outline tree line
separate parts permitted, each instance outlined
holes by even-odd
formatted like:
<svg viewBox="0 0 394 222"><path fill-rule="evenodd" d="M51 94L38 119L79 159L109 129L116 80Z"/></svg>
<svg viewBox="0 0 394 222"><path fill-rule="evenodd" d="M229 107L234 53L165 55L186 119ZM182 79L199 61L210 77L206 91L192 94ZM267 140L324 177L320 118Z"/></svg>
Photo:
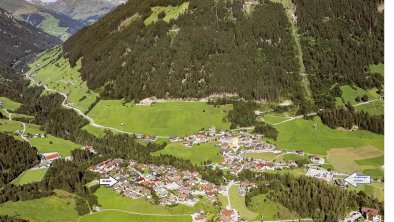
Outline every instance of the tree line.
<svg viewBox="0 0 394 222"><path fill-rule="evenodd" d="M301 43L303 51L303 58L314 99L317 108L335 108L335 99L338 91L334 86L335 84L346 85L356 85L364 89L375 87L381 90L383 83L383 76L375 73L370 73L368 68L369 64L383 63L384 53L384 14L378 11L378 5L384 2L381 0L372 0L368 1L360 0L292 0L296 7L296 20L301 36Z"/></svg>
<svg viewBox="0 0 394 222"><path fill-rule="evenodd" d="M290 210L297 213L302 218L310 217L315 221L337 221L346 217L350 211L359 209L364 206L379 209L379 214L384 215L384 204L368 196L362 191L357 192L342 188L335 185L329 184L325 181L314 178L303 176L298 177L288 174L283 175L266 173L255 173L248 170L244 170L239 175L239 180L247 179L256 183L256 187L251 189L246 195L245 202L247 206L251 206L251 201L253 197L262 194L266 194L269 199L279 203Z"/></svg>
<svg viewBox="0 0 394 222"><path fill-rule="evenodd" d="M87 81L89 89L101 89L101 98L125 98L129 100L137 100L153 96L161 98L172 97L178 98L203 97L218 93L233 93L247 99L272 100L282 95L292 96L299 88L300 78L298 74L299 66L296 59L295 44L290 32L290 25L282 5L268 1L255 5L249 14L245 13L242 1L230 1L190 0L188 11L168 23L159 18L157 22L146 26L143 21L150 16L152 6L178 6L185 1L179 0L135 0L120 6L94 24L83 29L67 40L64 45L65 54L73 66L83 57L81 73L83 79ZM119 30L119 26L125 19L138 15L128 27Z"/></svg>
<svg viewBox="0 0 394 222"><path fill-rule="evenodd" d="M39 163L39 160L36 148L30 146L28 142L15 139L14 137L0 132L0 187L2 187L16 178L23 172Z"/></svg>
<svg viewBox="0 0 394 222"><path fill-rule="evenodd" d="M379 115L375 116L371 115L367 112L362 111L360 112L355 112L353 107L348 103L347 108L343 108L331 109L318 112L318 114L321 119L323 123L332 128L341 127L348 129L352 129L355 127L359 129L366 130L379 134L384 134L384 115Z"/></svg>

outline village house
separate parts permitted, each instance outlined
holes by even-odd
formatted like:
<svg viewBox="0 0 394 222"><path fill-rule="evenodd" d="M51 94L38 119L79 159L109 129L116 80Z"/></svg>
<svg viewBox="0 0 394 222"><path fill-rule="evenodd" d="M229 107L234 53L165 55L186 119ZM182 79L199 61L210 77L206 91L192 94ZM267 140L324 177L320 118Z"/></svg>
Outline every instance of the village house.
<svg viewBox="0 0 394 222"><path fill-rule="evenodd" d="M325 162L324 158L322 158L315 156L310 156L309 159L312 163L319 164L324 164Z"/></svg>
<svg viewBox="0 0 394 222"><path fill-rule="evenodd" d="M381 216L379 215L379 211L376 209L366 207L362 207L361 209L361 213L365 219L369 222L380 222L381 220Z"/></svg>
<svg viewBox="0 0 394 222"><path fill-rule="evenodd" d="M204 210L199 210L195 212L192 216L192 221L195 222L206 222L206 215Z"/></svg>
<svg viewBox="0 0 394 222"><path fill-rule="evenodd" d="M239 214L236 210L232 209L222 209L221 211L220 218L220 222L237 222L239 218Z"/></svg>

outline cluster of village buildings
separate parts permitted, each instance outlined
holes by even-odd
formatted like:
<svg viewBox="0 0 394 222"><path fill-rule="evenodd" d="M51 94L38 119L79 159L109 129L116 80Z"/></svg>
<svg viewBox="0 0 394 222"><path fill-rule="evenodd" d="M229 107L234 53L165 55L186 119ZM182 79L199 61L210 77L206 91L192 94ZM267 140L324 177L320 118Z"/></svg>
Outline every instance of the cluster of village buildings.
<svg viewBox="0 0 394 222"><path fill-rule="evenodd" d="M225 187L221 185L215 185L202 179L199 175L197 171L179 170L171 166L162 165L158 166L153 164L139 164L134 160L126 161L119 159L108 160L91 167L91 170L98 173L103 177L107 177L111 176L119 181L112 188L117 192L123 195L133 198L143 198L151 200L153 196L153 192L159 199L160 205L167 205L182 204L192 206L198 202L200 197L204 197L213 202L217 200L217 194L221 192L225 192Z"/></svg>

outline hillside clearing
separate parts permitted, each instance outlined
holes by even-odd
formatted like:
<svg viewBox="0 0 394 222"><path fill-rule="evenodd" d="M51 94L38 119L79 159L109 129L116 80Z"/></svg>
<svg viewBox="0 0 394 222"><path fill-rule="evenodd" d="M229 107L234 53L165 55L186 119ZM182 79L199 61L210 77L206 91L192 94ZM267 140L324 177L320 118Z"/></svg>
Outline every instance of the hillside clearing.
<svg viewBox="0 0 394 222"><path fill-rule="evenodd" d="M258 215L258 214L254 212L249 210L246 206L245 201L245 197L240 196L237 191L239 187L239 185L235 185L230 188L229 196L230 194L231 207L237 210L240 214L241 218L246 218L249 220L248 221L256 219L256 218Z"/></svg>
<svg viewBox="0 0 394 222"><path fill-rule="evenodd" d="M166 13L165 14L165 17L162 19L166 22L168 22L172 19L177 19L179 15L180 15L185 12L188 8L189 6L189 2L185 2L178 6L166 6L168 7L159 6L151 7L152 14L147 18L144 22L145 25L149 25L152 23L156 22L158 19L158 15L162 12Z"/></svg>
<svg viewBox="0 0 394 222"><path fill-rule="evenodd" d="M130 132L160 136L184 136L188 134L195 133L204 128L205 129L214 126L218 129L229 129L230 123L223 120L233 105L228 105L217 107L201 102L163 102L157 103L152 106L141 106L130 103L124 103L120 100L101 100L97 104L87 115L94 119L97 124L103 125Z"/></svg>
<svg viewBox="0 0 394 222"><path fill-rule="evenodd" d="M222 158L220 154L220 148L214 145L214 144L210 142L208 143L203 143L198 145L194 145L191 147L187 147L180 143L171 143L167 145L164 149L153 153L154 156L158 156L161 154L165 154L174 156L180 158L190 160L194 164L200 164L204 161L208 161L209 160L216 163L220 162Z"/></svg>
<svg viewBox="0 0 394 222"><path fill-rule="evenodd" d="M330 162L333 166L335 170L346 173L351 173L356 171L361 172L367 169L374 168L374 166L362 165L358 164L355 160L363 160L380 157L384 155L383 151L373 147L369 146L364 146L359 148L342 148L332 149L328 151L328 155L327 157Z"/></svg>
<svg viewBox="0 0 394 222"><path fill-rule="evenodd" d="M0 215L6 215L17 216L28 219L29 221L34 222L50 221L63 222L78 221L78 215L74 208L75 208L75 203L74 199L70 194L69 196L63 195L60 196L56 195L52 196L34 200L11 202L7 202L0 205Z"/></svg>
<svg viewBox="0 0 394 222"><path fill-rule="evenodd" d="M18 178L13 181L12 180L12 184L19 185L27 184L28 183L37 182L41 181L45 174L48 168L43 168L39 169L29 170L21 174Z"/></svg>
<svg viewBox="0 0 394 222"><path fill-rule="evenodd" d="M88 89L86 82L82 80L79 71L81 68L81 60L78 61L75 67L71 67L68 59L65 59L62 55L62 48L57 47L39 56L36 61L31 64L29 74L36 74L33 79L37 82L40 82L46 85L50 88L66 94L68 95L68 103L84 112L87 111L91 104L95 102L99 94Z"/></svg>
<svg viewBox="0 0 394 222"><path fill-rule="evenodd" d="M361 147L367 145L372 146L380 150L383 150L384 144L384 136L362 130L352 131L337 131L336 129L332 129L321 123L320 118L316 117L312 120L298 119L274 126L279 132L277 141L269 140L273 143L284 149L297 150L303 150L308 153L315 154L326 155L326 152L332 148L355 147Z"/></svg>

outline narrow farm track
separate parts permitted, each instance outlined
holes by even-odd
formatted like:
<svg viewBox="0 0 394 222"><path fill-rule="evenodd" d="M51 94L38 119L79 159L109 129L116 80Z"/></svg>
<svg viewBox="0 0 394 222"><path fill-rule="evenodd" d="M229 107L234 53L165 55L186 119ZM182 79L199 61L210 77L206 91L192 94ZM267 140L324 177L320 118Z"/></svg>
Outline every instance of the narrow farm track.
<svg viewBox="0 0 394 222"><path fill-rule="evenodd" d="M270 1L280 3L282 4L284 8L290 24L291 24L291 33L294 39L296 47L296 50L298 54L299 65L300 67L299 73L302 77L302 85L304 88L305 93L308 100L313 101L312 95L310 87L310 83L308 78L308 74L306 73L306 69L303 60L303 54L302 47L300 41L300 36L296 22L295 11L296 11L296 7L292 2L291 0L272 0Z"/></svg>
<svg viewBox="0 0 394 222"><path fill-rule="evenodd" d="M116 128L105 126L101 125L96 123L95 120L90 117L83 112L79 109L71 106L67 104L67 101L68 97L66 94L56 90L52 89L51 89L47 86L43 84L40 84L33 79L27 76L28 79L35 84L39 85L44 87L45 90L52 92L57 93L63 96L64 98L63 102L62 102L61 106L65 108L74 110L76 112L85 119L89 121L90 125L97 128L106 129L120 133L122 133L132 135L136 135L136 133L120 130ZM158 138L170 138L167 136L155 136Z"/></svg>
<svg viewBox="0 0 394 222"><path fill-rule="evenodd" d="M191 218L191 214L162 214L144 213L136 212L132 211L128 211L117 209L104 209L98 212L95 212L79 217L78 221L80 221L82 217L89 215L95 214L106 211L114 211L126 213L130 214L146 216L152 216L169 217L179 217L190 216Z"/></svg>

